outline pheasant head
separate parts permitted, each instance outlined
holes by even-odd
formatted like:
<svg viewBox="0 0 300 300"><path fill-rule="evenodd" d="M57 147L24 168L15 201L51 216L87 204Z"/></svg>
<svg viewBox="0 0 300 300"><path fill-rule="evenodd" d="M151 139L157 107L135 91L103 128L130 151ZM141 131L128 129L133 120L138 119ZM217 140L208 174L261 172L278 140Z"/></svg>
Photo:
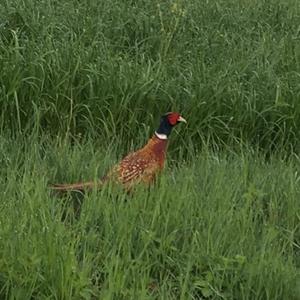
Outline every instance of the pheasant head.
<svg viewBox="0 0 300 300"><path fill-rule="evenodd" d="M167 139L171 132L173 128L173 127L182 122L187 123L187 122L179 113L173 112L169 112L167 113L161 117L161 121L158 129L156 130L155 135L160 139Z"/></svg>

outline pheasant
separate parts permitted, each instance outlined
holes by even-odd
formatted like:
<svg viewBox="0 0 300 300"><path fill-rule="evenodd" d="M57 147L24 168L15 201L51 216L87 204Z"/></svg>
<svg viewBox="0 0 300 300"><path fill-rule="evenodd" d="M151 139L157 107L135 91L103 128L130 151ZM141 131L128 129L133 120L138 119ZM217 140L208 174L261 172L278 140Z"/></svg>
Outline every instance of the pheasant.
<svg viewBox="0 0 300 300"><path fill-rule="evenodd" d="M157 174L163 169L165 160L168 142L168 137L171 132L173 127L181 122L187 123L185 119L178 113L174 112L169 112L162 116L159 127L148 141L145 146L135 152L130 153L110 170L107 174L98 181L70 184L57 184L51 185L52 189L64 192L65 191L82 191L101 187L106 182L115 182L123 186L129 192L136 184L143 183L147 185L151 184L154 180Z"/></svg>

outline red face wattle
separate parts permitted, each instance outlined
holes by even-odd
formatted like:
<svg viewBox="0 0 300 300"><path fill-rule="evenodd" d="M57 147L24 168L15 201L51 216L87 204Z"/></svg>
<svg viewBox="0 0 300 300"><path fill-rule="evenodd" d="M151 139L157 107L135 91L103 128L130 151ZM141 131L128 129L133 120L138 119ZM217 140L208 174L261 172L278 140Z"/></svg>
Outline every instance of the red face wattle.
<svg viewBox="0 0 300 300"><path fill-rule="evenodd" d="M180 114L179 113L171 112L173 113L169 113L167 117L169 122L172 126L176 125L179 121L180 117Z"/></svg>

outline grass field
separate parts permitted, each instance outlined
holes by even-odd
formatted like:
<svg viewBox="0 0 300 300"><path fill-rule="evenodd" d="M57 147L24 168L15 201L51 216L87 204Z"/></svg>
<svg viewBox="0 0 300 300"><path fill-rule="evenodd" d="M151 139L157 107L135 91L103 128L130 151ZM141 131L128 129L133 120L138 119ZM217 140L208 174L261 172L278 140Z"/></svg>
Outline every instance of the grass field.
<svg viewBox="0 0 300 300"><path fill-rule="evenodd" d="M1 141L1 152L6 154L1 163L1 238L0 242L1 296L13 299L135 299L228 299L299 299L300 276L299 271L300 231L299 224L300 194L297 158L287 160L272 158L267 162L257 153L244 150L235 154L214 153L205 150L188 162L181 161L178 167L170 162L164 175L156 186L149 191L140 189L130 198L108 186L102 190L85 196L80 217L74 218L70 196L61 200L48 193L47 182L57 179L73 180L97 178L117 159L117 152L111 147L110 154L88 142L75 145L61 144L22 143L18 140L14 142ZM63 223L61 215L70 213Z"/></svg>
<svg viewBox="0 0 300 300"><path fill-rule="evenodd" d="M0 291L0 299L261 299L300 299L300 226L299 148L300 128L300 4L298 0L134 1L111 0L56 1L32 0L5 0L0 3ZM149 190L139 189L130 197L110 185L84 196L70 195L62 199L48 192L48 183L96 179L127 152L144 144L155 128L161 114L171 110L180 111L188 121L188 126L176 129L172 134L167 167L158 183ZM82 201L81 214L75 216L72 203L78 198Z"/></svg>

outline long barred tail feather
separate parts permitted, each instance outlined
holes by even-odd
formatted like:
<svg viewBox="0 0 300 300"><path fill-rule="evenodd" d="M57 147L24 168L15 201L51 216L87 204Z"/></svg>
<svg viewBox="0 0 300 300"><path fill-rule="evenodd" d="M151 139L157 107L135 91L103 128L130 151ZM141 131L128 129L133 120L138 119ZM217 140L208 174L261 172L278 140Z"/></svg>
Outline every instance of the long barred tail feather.
<svg viewBox="0 0 300 300"><path fill-rule="evenodd" d="M90 181L92 182L79 183L71 184L51 184L49 187L53 190L64 192L71 191L81 191L88 190L96 188L100 188L102 184L102 180L101 182Z"/></svg>

